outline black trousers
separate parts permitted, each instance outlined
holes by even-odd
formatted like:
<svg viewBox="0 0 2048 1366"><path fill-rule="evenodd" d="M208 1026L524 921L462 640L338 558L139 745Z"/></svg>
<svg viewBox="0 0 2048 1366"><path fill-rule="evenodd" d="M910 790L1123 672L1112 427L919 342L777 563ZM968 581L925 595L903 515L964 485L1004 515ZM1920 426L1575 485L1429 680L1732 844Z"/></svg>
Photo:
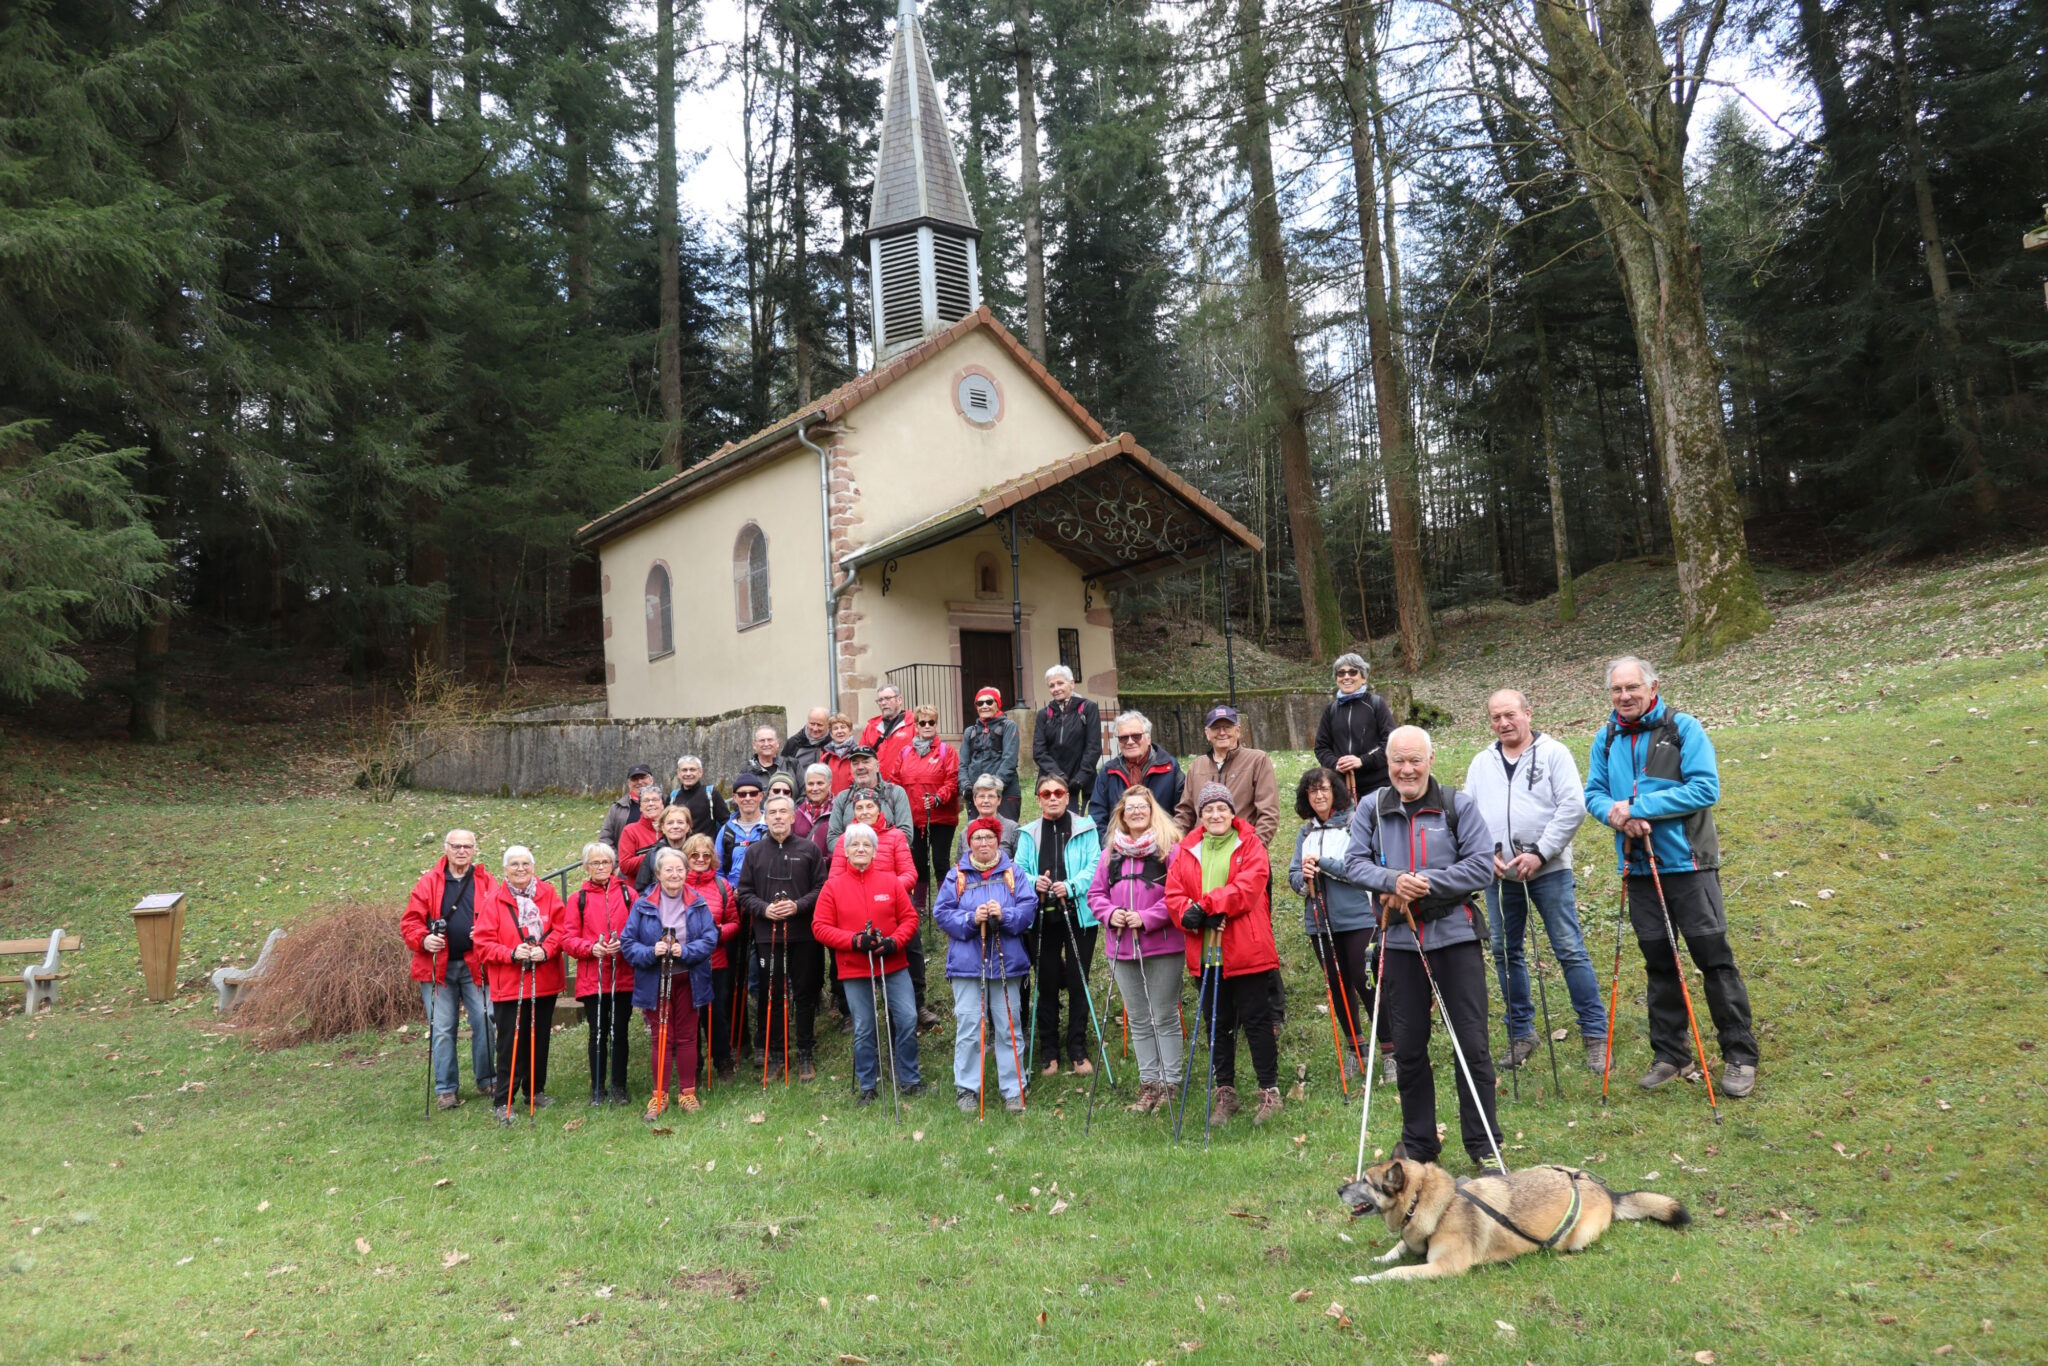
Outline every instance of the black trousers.
<svg viewBox="0 0 2048 1366"><path fill-rule="evenodd" d="M493 1099L495 1105L504 1106L515 1091L537 1095L546 1091L550 1038L556 998L553 994L517 1001L493 1002L494 1035L497 1047L496 1070L498 1082ZM517 1076L513 1075L513 1051L517 1050Z"/></svg>
<svg viewBox="0 0 2048 1366"><path fill-rule="evenodd" d="M1386 1028L1392 1034L1403 1117L1402 1143L1409 1159L1434 1162L1442 1150L1437 1135L1437 1090L1428 1047L1435 1009L1421 954L1398 948L1387 951L1381 991ZM1451 1082L1458 1102L1461 1136L1466 1152L1474 1161L1490 1157L1500 1134L1495 1109L1496 1076L1488 1045L1487 963L1479 942L1471 941L1428 951L1428 962L1479 1095L1477 1110L1465 1078L1454 1073Z"/></svg>
<svg viewBox="0 0 2048 1366"><path fill-rule="evenodd" d="M1702 975L1705 998L1723 1062L1754 1065L1759 1057L1747 991L1728 942L1726 917L1717 870L1662 875L1662 884L1673 924ZM1646 968L1648 1016L1654 1058L1683 1067L1696 1061L1683 987L1672 946L1668 941L1653 879L1646 876L1627 877L1630 918Z"/></svg>
<svg viewBox="0 0 2048 1366"><path fill-rule="evenodd" d="M1376 941L1371 928L1339 932L1311 944L1317 951L1336 1011L1343 1048L1356 1062L1362 1060L1371 1029L1371 987L1372 959ZM1381 1036L1380 1047L1390 1049L1390 1041Z"/></svg>
<svg viewBox="0 0 2048 1366"><path fill-rule="evenodd" d="M587 1028L587 1060L593 1089L606 1081L612 1087L624 1090L628 1085L628 1048L629 1028L633 1014L630 990L584 997L580 1001ZM601 1073L601 1069L609 1074L607 1079Z"/></svg>
<svg viewBox="0 0 2048 1366"><path fill-rule="evenodd" d="M728 979L723 996L710 1006L718 1024L708 1031L715 1044L722 1036L726 1048L725 1061L731 1061L735 1051L742 1051L750 1058L759 1026L748 1018L751 995L759 991L759 975L754 965L753 936L758 927L752 916L742 913L739 931L726 945L729 964L745 972L745 989L734 990L732 967L727 970ZM714 993L718 990L714 973Z"/></svg>
<svg viewBox="0 0 2048 1366"><path fill-rule="evenodd" d="M1259 1088L1278 1087L1278 1051L1272 1013L1272 982L1268 979L1279 976L1278 971L1269 971L1222 979L1214 1004L1214 1078L1217 1085L1236 1085L1236 1034L1241 1024L1244 1030Z"/></svg>
<svg viewBox="0 0 2048 1366"><path fill-rule="evenodd" d="M942 876L951 865L953 843L958 827L934 822L926 827L914 829L910 844L916 876L914 903L923 917L929 904L930 885L934 874Z"/></svg>
<svg viewBox="0 0 2048 1366"><path fill-rule="evenodd" d="M1039 1064L1065 1057L1071 1064L1089 1056L1089 1022L1086 986L1100 927L1080 925L1071 906L1046 900L1041 905L1031 933L1036 998L1028 978L1021 1006L1024 1020L1035 1022L1036 1058ZM1066 1028L1061 1030L1061 996L1065 992Z"/></svg>
<svg viewBox="0 0 2048 1366"><path fill-rule="evenodd" d="M785 1035L784 1013L788 1011L787 1031L792 1049L801 1056L813 1052L818 998L824 966L818 946L808 933L792 928L785 939L778 933L771 939L768 926L774 922L764 922L755 947L757 974L766 994L761 1003L756 1040L768 1054L781 1054ZM773 1037L761 1040L760 1033L771 1029ZM767 1017L772 1007L773 1019Z"/></svg>
<svg viewBox="0 0 2048 1366"><path fill-rule="evenodd" d="M731 1068L734 1053L733 1020L734 966L712 968L713 999L709 1010L699 1012L702 1027L708 1038L708 1056L714 1068ZM729 963L739 961L728 951Z"/></svg>

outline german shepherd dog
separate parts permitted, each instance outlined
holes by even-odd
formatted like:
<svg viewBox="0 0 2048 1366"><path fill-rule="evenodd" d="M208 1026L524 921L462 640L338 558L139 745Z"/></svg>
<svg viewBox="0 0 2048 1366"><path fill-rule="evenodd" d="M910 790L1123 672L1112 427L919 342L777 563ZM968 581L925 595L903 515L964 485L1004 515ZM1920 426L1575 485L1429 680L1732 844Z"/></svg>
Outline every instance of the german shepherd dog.
<svg viewBox="0 0 2048 1366"><path fill-rule="evenodd" d="M1574 1253L1591 1245L1615 1219L1653 1219L1676 1228L1690 1223L1690 1215L1675 1198L1645 1191L1614 1194L1599 1178L1580 1169L1541 1165L1512 1173L1459 1180L1438 1165L1401 1158L1368 1167L1362 1180L1346 1183L1338 1192L1355 1218L1379 1212L1399 1241L1376 1261L1393 1264L1408 1252L1426 1256L1426 1261L1354 1278L1355 1282L1459 1276L1476 1264L1507 1261L1539 1247Z"/></svg>

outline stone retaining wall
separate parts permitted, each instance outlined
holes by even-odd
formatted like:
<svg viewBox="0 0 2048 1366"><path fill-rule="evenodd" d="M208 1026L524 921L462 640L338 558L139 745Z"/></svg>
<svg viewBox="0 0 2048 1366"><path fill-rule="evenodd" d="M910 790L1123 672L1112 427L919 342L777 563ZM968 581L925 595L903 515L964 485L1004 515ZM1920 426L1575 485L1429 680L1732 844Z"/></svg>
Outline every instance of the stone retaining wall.
<svg viewBox="0 0 2048 1366"><path fill-rule="evenodd" d="M650 765L665 785L672 777L676 758L688 752L703 758L708 778L722 785L746 763L755 729L766 724L786 733L787 719L783 707L746 708L711 718L655 719L510 719L480 724L415 767L411 783L416 788L495 795L520 796L552 791L582 794L616 794L622 787L626 770L637 761Z"/></svg>
<svg viewBox="0 0 2048 1366"><path fill-rule="evenodd" d="M1245 745L1264 750L1309 750L1330 694L1271 689L1255 690L1239 689L1237 702ZM1119 709L1142 711L1153 723L1155 740L1177 756L1184 757L1207 751L1202 722L1210 707L1225 699L1225 694L1124 691L1118 698ZM1407 718L1413 694L1406 683L1375 684L1399 723Z"/></svg>

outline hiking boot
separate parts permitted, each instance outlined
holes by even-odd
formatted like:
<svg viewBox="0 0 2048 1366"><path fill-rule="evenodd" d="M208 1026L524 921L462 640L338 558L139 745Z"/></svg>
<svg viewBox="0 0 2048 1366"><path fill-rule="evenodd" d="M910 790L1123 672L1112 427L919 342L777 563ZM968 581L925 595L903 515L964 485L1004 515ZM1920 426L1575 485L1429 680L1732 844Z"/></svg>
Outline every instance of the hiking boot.
<svg viewBox="0 0 2048 1366"><path fill-rule="evenodd" d="M494 1081L484 1081L476 1083L474 1090L477 1095L488 1098L494 1098L495 1092L495 1086Z"/></svg>
<svg viewBox="0 0 2048 1366"><path fill-rule="evenodd" d="M1231 1085L1218 1085L1216 1089L1209 1122L1213 1126L1223 1125L1234 1115L1240 1112L1241 1106L1235 1087Z"/></svg>
<svg viewBox="0 0 2048 1366"><path fill-rule="evenodd" d="M813 1057L808 1051L798 1054L798 1068L797 1072L798 1080L802 1082L811 1082L817 1079Z"/></svg>
<svg viewBox="0 0 2048 1366"><path fill-rule="evenodd" d="M1646 1090L1654 1090L1681 1076L1687 1069L1665 1060L1656 1061L1648 1072L1639 1078L1638 1086Z"/></svg>
<svg viewBox="0 0 2048 1366"><path fill-rule="evenodd" d="M973 1118L979 1110L979 1093L966 1088L956 1088L956 1105L963 1114Z"/></svg>
<svg viewBox="0 0 2048 1366"><path fill-rule="evenodd" d="M1496 1160L1492 1154L1488 1153L1484 1155L1473 1157L1472 1161L1476 1175L1501 1177L1507 1175L1506 1171Z"/></svg>
<svg viewBox="0 0 2048 1366"><path fill-rule="evenodd" d="M906 1099L916 1098L924 1093L925 1088L922 1082L902 1086L898 1092L899 1098Z"/></svg>
<svg viewBox="0 0 2048 1366"><path fill-rule="evenodd" d="M1156 1082L1143 1084L1137 1103L1131 1108L1137 1113L1157 1113L1167 1106L1171 1091L1164 1083Z"/></svg>
<svg viewBox="0 0 2048 1366"><path fill-rule="evenodd" d="M695 1088L686 1088L681 1091L677 1101L677 1107L686 1112L695 1113L700 1111L702 1107Z"/></svg>
<svg viewBox="0 0 2048 1366"><path fill-rule="evenodd" d="M729 1061L715 1065L714 1070L717 1079L721 1082L730 1082L734 1080L736 1071L734 1063Z"/></svg>
<svg viewBox="0 0 2048 1366"><path fill-rule="evenodd" d="M1503 1061L1503 1067L1508 1070L1517 1070L1537 1052L1539 1043L1535 1035L1530 1035L1512 1039L1507 1057Z"/></svg>
<svg viewBox="0 0 2048 1366"><path fill-rule="evenodd" d="M1068 1070L1073 1074L1080 1076L1092 1075L1095 1070L1092 1063L1084 1057L1071 1063Z"/></svg>
<svg viewBox="0 0 2048 1366"><path fill-rule="evenodd" d="M1589 1071L1597 1075L1604 1075L1607 1068L1607 1039L1603 1038L1589 1038L1584 1040L1586 1065Z"/></svg>
<svg viewBox="0 0 2048 1366"><path fill-rule="evenodd" d="M920 1031L928 1031L936 1028L940 1025L941 1020L937 1013L927 1005L919 1005L917 1015L917 1026Z"/></svg>
<svg viewBox="0 0 2048 1366"><path fill-rule="evenodd" d="M504 1106L494 1105L492 1111L493 1118L501 1125L508 1126L512 1123L512 1112L509 1104Z"/></svg>
<svg viewBox="0 0 2048 1366"><path fill-rule="evenodd" d="M1281 1111L1283 1104L1281 1092L1277 1086L1260 1089L1258 1093L1258 1104L1253 1120L1255 1126L1262 1125L1270 1118Z"/></svg>
<svg viewBox="0 0 2048 1366"><path fill-rule="evenodd" d="M1059 1070L1059 1064L1057 1058L1047 1060L1048 1061L1041 1070L1041 1075L1046 1076L1053 1076L1058 1074Z"/></svg>
<svg viewBox="0 0 2048 1366"><path fill-rule="evenodd" d="M1380 1058L1380 1084L1384 1086L1389 1085L1398 1085L1398 1077L1396 1061L1394 1055L1389 1051L1383 1051Z"/></svg>
<svg viewBox="0 0 2048 1366"><path fill-rule="evenodd" d="M1004 1101L1004 1108L1006 1113L1017 1115L1025 1112L1025 1105L1021 1095L1016 1097L1006 1097Z"/></svg>
<svg viewBox="0 0 2048 1366"><path fill-rule="evenodd" d="M462 1105L464 1100L460 1093L452 1091L438 1094L436 1100L437 1110L451 1110Z"/></svg>
<svg viewBox="0 0 2048 1366"><path fill-rule="evenodd" d="M551 1107L554 1102L553 1097L547 1093L542 1093L532 1098L532 1107L536 1109L546 1109Z"/></svg>
<svg viewBox="0 0 2048 1366"><path fill-rule="evenodd" d="M665 1093L652 1096L643 1115L643 1120L650 1123L657 1121L664 1113L668 1105L668 1099Z"/></svg>
<svg viewBox="0 0 2048 1366"><path fill-rule="evenodd" d="M591 1090L588 1105L592 1107L601 1106L607 1102L602 1086L593 1086Z"/></svg>
<svg viewBox="0 0 2048 1366"><path fill-rule="evenodd" d="M862 1089L854 1102L857 1107L866 1107L872 1105L877 1100L877 1092L873 1089Z"/></svg>
<svg viewBox="0 0 2048 1366"><path fill-rule="evenodd" d="M1732 1098L1741 1098L1749 1096L1755 1088L1757 1067L1754 1063L1732 1063L1724 1061L1723 1071L1719 1079L1719 1086L1721 1095Z"/></svg>
<svg viewBox="0 0 2048 1366"><path fill-rule="evenodd" d="M614 1105L631 1105L632 1101L628 1088L624 1085L614 1085L609 1090L609 1102Z"/></svg>

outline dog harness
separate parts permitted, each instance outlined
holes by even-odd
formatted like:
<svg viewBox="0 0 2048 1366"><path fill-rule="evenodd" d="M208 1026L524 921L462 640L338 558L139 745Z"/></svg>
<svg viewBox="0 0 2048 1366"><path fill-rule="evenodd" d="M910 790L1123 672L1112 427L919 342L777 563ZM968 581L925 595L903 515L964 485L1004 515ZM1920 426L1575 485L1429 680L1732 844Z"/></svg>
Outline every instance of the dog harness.
<svg viewBox="0 0 2048 1366"><path fill-rule="evenodd" d="M1546 1163L1549 1169L1566 1173L1570 1180L1570 1198L1567 1209L1558 1224L1548 1237L1540 1238L1517 1225L1510 1217L1471 1192L1464 1182L1459 1182L1456 1193L1513 1234L1539 1247L1553 1248L1575 1228L1582 1214L1582 1201L1578 1184L1581 1178L1593 1179L1582 1171Z"/></svg>

